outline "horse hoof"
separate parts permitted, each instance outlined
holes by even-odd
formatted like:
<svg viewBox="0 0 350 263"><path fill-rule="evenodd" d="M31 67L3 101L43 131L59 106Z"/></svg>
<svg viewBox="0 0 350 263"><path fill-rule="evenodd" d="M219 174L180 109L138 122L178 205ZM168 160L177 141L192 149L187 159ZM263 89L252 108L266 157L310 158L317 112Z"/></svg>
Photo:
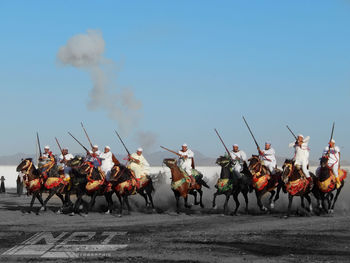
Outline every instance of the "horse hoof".
<svg viewBox="0 0 350 263"><path fill-rule="evenodd" d="M289 217L289 215L287 215L283 216L284 219L288 219Z"/></svg>
<svg viewBox="0 0 350 263"><path fill-rule="evenodd" d="M117 217L121 218L122 216L122 214L118 214Z"/></svg>
<svg viewBox="0 0 350 263"><path fill-rule="evenodd" d="M39 211L46 211L46 207L42 206Z"/></svg>
<svg viewBox="0 0 350 263"><path fill-rule="evenodd" d="M74 216L75 214L76 213L72 212L68 215L70 216Z"/></svg>
<svg viewBox="0 0 350 263"><path fill-rule="evenodd" d="M262 206L261 211L265 212L269 210L265 207L263 207Z"/></svg>
<svg viewBox="0 0 350 263"><path fill-rule="evenodd" d="M62 214L62 210L60 208L56 213L57 215Z"/></svg>
<svg viewBox="0 0 350 263"><path fill-rule="evenodd" d="M237 216L237 212L233 212L232 211L231 216Z"/></svg>
<svg viewBox="0 0 350 263"><path fill-rule="evenodd" d="M107 215L111 214L111 213L108 209L105 213L105 215Z"/></svg>
<svg viewBox="0 0 350 263"><path fill-rule="evenodd" d="M329 209L328 212L329 214L333 214L334 212L334 210L333 209Z"/></svg>
<svg viewBox="0 0 350 263"><path fill-rule="evenodd" d="M202 204L199 205L201 206L199 207L204 208L204 205Z"/></svg>
<svg viewBox="0 0 350 263"><path fill-rule="evenodd" d="M217 208L217 205L216 205L212 207L212 209L217 210L218 206Z"/></svg>
<svg viewBox="0 0 350 263"><path fill-rule="evenodd" d="M275 205L274 203L271 203L270 206L271 209L274 209Z"/></svg>

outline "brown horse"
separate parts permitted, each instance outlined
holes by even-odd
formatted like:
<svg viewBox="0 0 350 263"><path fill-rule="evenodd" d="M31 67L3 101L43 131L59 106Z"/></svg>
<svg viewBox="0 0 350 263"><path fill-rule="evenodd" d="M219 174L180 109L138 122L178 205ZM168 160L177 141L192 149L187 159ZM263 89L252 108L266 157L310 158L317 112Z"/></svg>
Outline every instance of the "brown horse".
<svg viewBox="0 0 350 263"><path fill-rule="evenodd" d="M191 206L187 204L188 194L194 195L195 200L195 205L201 204L199 205L203 208L204 206L202 202L202 197L203 193L202 189L202 185L209 188L203 180L203 184L198 183L192 176L185 176L185 173L178 167L176 159L164 159L163 162L166 166L170 168L171 172L171 178L172 180L171 187L174 193L176 200L176 212L179 213L179 197L183 197L185 201L185 207L190 208ZM199 193L200 199L199 203L197 201L197 192Z"/></svg>
<svg viewBox="0 0 350 263"><path fill-rule="evenodd" d="M283 165L282 180L284 181L288 195L289 201L288 208L287 217L290 215L293 198L295 196L301 196L301 205L305 210L304 198L306 198L309 204L309 209L308 207L309 212L312 212L312 206L311 199L309 195L312 191L312 187L310 183L302 172L302 170L298 169L294 166L294 160L286 159ZM315 182L315 176L311 172L310 175Z"/></svg>
<svg viewBox="0 0 350 263"><path fill-rule="evenodd" d="M274 208L274 204L279 198L279 194L282 187L283 183L281 179L281 172L276 172L272 176L266 166L263 164L258 155L253 155L249 160L249 165L248 167L253 177L252 180L253 186L255 189L256 196L258 205L261 211L266 211L268 210L263 204L261 200L262 196L269 191L271 194L269 201L269 205L272 210ZM277 187L277 195L275 190ZM274 195L276 197L273 199Z"/></svg>
<svg viewBox="0 0 350 263"><path fill-rule="evenodd" d="M320 161L320 167L317 173L316 188L318 189L317 193L318 207L329 213L333 213L335 204L342 189L344 185L346 176L347 176L347 171L343 169L339 169L339 177L341 184L339 188L336 188L336 180L331 167L328 166L328 158L325 156L323 156ZM325 200L329 201L328 202L328 206L325 205ZM337 191L335 197L334 196L333 191Z"/></svg>
<svg viewBox="0 0 350 263"><path fill-rule="evenodd" d="M49 183L47 181L50 176L45 179L43 175L40 172L35 166L31 158L28 158L21 161L21 163L17 166L16 171L21 171L24 175L24 179L28 193L32 195L32 199L30 205L29 214L31 211L36 197L42 206L40 210L45 210L47 202L51 198L54 193L61 199L63 205L66 204L62 194L56 190L61 189L62 185L60 184L52 187L46 188L52 185L50 182L55 182L56 180L49 179ZM49 190L49 195L44 202L42 199L42 192L47 189Z"/></svg>

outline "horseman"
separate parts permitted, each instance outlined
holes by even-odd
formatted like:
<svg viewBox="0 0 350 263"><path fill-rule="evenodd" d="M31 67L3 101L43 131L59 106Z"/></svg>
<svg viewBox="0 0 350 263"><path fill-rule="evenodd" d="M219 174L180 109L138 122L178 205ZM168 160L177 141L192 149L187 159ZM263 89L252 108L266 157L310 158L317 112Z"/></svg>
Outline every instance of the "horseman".
<svg viewBox="0 0 350 263"><path fill-rule="evenodd" d="M110 150L111 150L109 146L105 146L104 153L101 153L99 157L101 158L102 162L101 168L103 172L104 172L106 176L106 180L109 181L110 177L111 170L114 165L117 164L117 165L120 164L119 162L114 155Z"/></svg>
<svg viewBox="0 0 350 263"><path fill-rule="evenodd" d="M301 167L304 174L308 181L309 181L310 185L312 185L312 179L310 176L308 168L309 162L309 150L308 144L310 137L311 136L307 136L305 139L304 136L300 134L300 135L297 136L297 138L296 142L289 143L289 147L294 147L295 151L295 153L293 159L295 161L294 164L298 170Z"/></svg>
<svg viewBox="0 0 350 263"><path fill-rule="evenodd" d="M235 175L239 178L241 178L241 173L243 170L243 166L244 162L247 162L247 157L245 152L241 150L239 150L239 146L237 144L233 144L233 149L230 153L232 159L237 161L234 165L234 171Z"/></svg>
<svg viewBox="0 0 350 263"><path fill-rule="evenodd" d="M45 177L47 177L47 173L55 163L55 159L53 154L50 150L50 148L48 145L44 147L44 153L39 157L38 162L39 160L38 166L42 174L43 172Z"/></svg>
<svg viewBox="0 0 350 263"><path fill-rule="evenodd" d="M194 153L189 149L188 148L187 144L184 143L180 151L178 151L178 154L180 154L180 156L178 161L178 165L184 170L185 170L188 175L192 175L192 168L194 168L194 163L193 159L194 157Z"/></svg>
<svg viewBox="0 0 350 263"><path fill-rule="evenodd" d="M335 140L331 139L328 146L324 149L322 156L327 158L328 160L327 164L329 168L331 168L334 175L336 179L336 188L338 189L341 185L338 172L340 164L340 148L337 146L335 146ZM318 175L319 170L318 168L317 174Z"/></svg>
<svg viewBox="0 0 350 263"><path fill-rule="evenodd" d="M260 150L260 148L258 148L260 158L263 162L263 164L267 167L270 172L271 176L274 173L277 166L276 162L275 151L271 146L271 142L267 141L269 142L265 142L265 150Z"/></svg>
<svg viewBox="0 0 350 263"><path fill-rule="evenodd" d="M138 148L136 152L130 155L129 158L128 168L132 170L134 173L136 178L139 179L144 176L150 175L149 174L149 170L150 166L148 162L144 156L143 155L143 150L142 148Z"/></svg>
<svg viewBox="0 0 350 263"><path fill-rule="evenodd" d="M68 152L68 148L64 148L63 147L62 152L58 159L59 166L62 167L63 171L64 171L65 179L63 180L68 181L70 180L70 173L72 169L71 167L67 166L67 162L72 159L74 158L74 156Z"/></svg>
<svg viewBox="0 0 350 263"><path fill-rule="evenodd" d="M91 162L94 166L95 167L100 167L101 165L100 155L101 153L98 148L98 145L94 145L91 151L87 152L86 161L87 161Z"/></svg>

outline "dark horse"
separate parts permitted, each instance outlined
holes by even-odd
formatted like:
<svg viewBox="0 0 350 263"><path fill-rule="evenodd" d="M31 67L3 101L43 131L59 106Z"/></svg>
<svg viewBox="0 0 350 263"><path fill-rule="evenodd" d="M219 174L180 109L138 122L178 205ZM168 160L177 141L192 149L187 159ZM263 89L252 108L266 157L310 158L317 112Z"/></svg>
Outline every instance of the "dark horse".
<svg viewBox="0 0 350 263"><path fill-rule="evenodd" d="M87 212L91 210L95 202L96 197L104 195L107 202L108 206L106 213L107 214L111 213L113 204L112 197L113 192L111 184L107 182L104 174L99 167L94 167L90 162L84 161L81 165L76 168L77 172L86 176L87 182L85 185L85 193L91 197L88 207ZM81 203L81 198L80 201Z"/></svg>
<svg viewBox="0 0 350 263"><path fill-rule="evenodd" d="M308 207L309 212L312 212L312 206L311 199L309 195L315 188L310 189L312 187L307 179L300 169L297 169L294 165L294 160L286 159L283 165L282 180L284 181L288 195L289 200L287 216L290 215L293 198L295 196L301 196L301 205L305 210L304 198L306 198L309 204L309 209ZM313 182L315 182L315 174L309 173L312 178Z"/></svg>
<svg viewBox="0 0 350 263"><path fill-rule="evenodd" d="M187 204L188 194L194 195L195 200L195 205L201 204L199 205L203 208L204 206L202 202L202 197L203 193L202 189L202 185L208 188L210 187L200 178L197 182L192 176L186 176L184 171L183 171L178 167L176 159L164 159L163 162L166 166L170 168L171 172L171 181L172 179L171 187L174 193L176 200L176 212L179 213L179 197L183 197L185 201L185 207L190 208L191 206ZM197 192L199 193L200 199L199 203L197 201Z"/></svg>
<svg viewBox="0 0 350 263"><path fill-rule="evenodd" d="M243 178L238 178L233 171L233 167L234 165L229 157L225 156L221 156L216 160L216 164L220 165L221 167L220 177L217 182L216 186L217 190L214 194L213 201L213 208L217 207L215 202L217 195L225 194L226 198L224 206L224 214L227 214L227 207L230 196L232 195L234 199L236 204L236 208L233 214L236 215L238 209L240 205L238 198L239 193L242 192L246 203L246 207L245 210L248 214L248 196L250 180L245 174L241 174Z"/></svg>
<svg viewBox="0 0 350 263"><path fill-rule="evenodd" d="M334 207L340 193L344 185L345 181L344 181L347 175L347 171L343 169L339 169L338 175L341 182L340 188L336 188L336 180L332 170L328 165L328 158L325 156L323 156L320 161L320 167L318 171L317 176L318 176L316 185L318 190L317 192L318 206L320 208L322 207L326 212L331 213L334 211ZM325 201L327 199L328 205L326 208ZM333 191L336 191L335 198L333 192Z"/></svg>
<svg viewBox="0 0 350 263"><path fill-rule="evenodd" d="M283 185L281 178L281 172L276 172L272 176L266 166L264 166L258 155L253 155L249 160L249 169L253 177L252 179L255 190L258 205L261 211L267 211L267 208L263 204L261 200L262 196L269 191L271 194L269 201L270 208L273 209L274 207L274 202L278 200L280 191ZM277 187L277 195L275 190ZM276 197L273 199L274 195Z"/></svg>

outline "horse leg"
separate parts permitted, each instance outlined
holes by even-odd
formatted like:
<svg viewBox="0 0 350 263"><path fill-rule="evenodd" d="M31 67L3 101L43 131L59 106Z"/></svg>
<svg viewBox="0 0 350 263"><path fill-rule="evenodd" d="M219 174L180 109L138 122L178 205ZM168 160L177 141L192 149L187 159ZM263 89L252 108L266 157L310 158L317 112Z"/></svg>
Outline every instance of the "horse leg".
<svg viewBox="0 0 350 263"><path fill-rule="evenodd" d="M224 209L224 213L226 216L227 212L227 207L230 196L231 193L226 193L225 195L226 199L225 197Z"/></svg>
<svg viewBox="0 0 350 263"><path fill-rule="evenodd" d="M91 210L95 202L96 197L97 195L97 191L95 191L92 196L88 206L88 211L92 211Z"/></svg>
<svg viewBox="0 0 350 263"><path fill-rule="evenodd" d="M127 215L129 215L131 210L128 200L128 195L124 195L124 202L126 203L127 207Z"/></svg>
<svg viewBox="0 0 350 263"><path fill-rule="evenodd" d="M52 197L55 193L55 191L51 190L49 193L48 197L46 198L43 205L40 209L40 211L46 211L46 206L48 202Z"/></svg>
<svg viewBox="0 0 350 263"><path fill-rule="evenodd" d="M152 192L153 191L148 192L147 190L147 194L150 202L149 202L151 205L152 209L155 209L153 201Z"/></svg>
<svg viewBox="0 0 350 263"><path fill-rule="evenodd" d="M273 209L275 205L274 202L273 197L275 196L276 192L277 191L273 190L269 193L271 193L269 200L269 203L270 209Z"/></svg>
<svg viewBox="0 0 350 263"><path fill-rule="evenodd" d="M240 191L236 191L238 192L234 192L233 195L234 200L236 204L236 207L233 213L233 215L237 215L237 212L240 205L240 203L238 199L238 196Z"/></svg>
<svg viewBox="0 0 350 263"><path fill-rule="evenodd" d="M198 205L199 203L197 200L197 191L195 190L191 193L194 197L194 205Z"/></svg>
<svg viewBox="0 0 350 263"><path fill-rule="evenodd" d="M337 190L337 191L332 204L331 209L331 213L335 212L334 211L334 207L339 195L341 191L342 187L338 189Z"/></svg>
<svg viewBox="0 0 350 263"><path fill-rule="evenodd" d="M113 203L112 196L113 192L108 192L104 194L108 207L107 208L107 212L106 210L105 214L109 214L112 213L112 209Z"/></svg>
<svg viewBox="0 0 350 263"><path fill-rule="evenodd" d="M29 209L28 213L31 213L34 202L37 195L37 193L33 193L32 195L32 199L31 200Z"/></svg>
<svg viewBox="0 0 350 263"><path fill-rule="evenodd" d="M312 202L311 201L311 197L307 194L306 193L305 197L308 202L309 206L307 210L311 213L313 212Z"/></svg>
<svg viewBox="0 0 350 263"><path fill-rule="evenodd" d="M139 193L145 200L145 204L147 208L149 206L149 204L146 193L143 191L139 192Z"/></svg>
<svg viewBox="0 0 350 263"><path fill-rule="evenodd" d="M256 191L256 193L257 203L261 211L266 211L267 209L262 203L261 199L262 195L262 192L260 192Z"/></svg>
<svg viewBox="0 0 350 263"><path fill-rule="evenodd" d="M288 205L287 217L291 216L290 215L292 204L293 199L293 195L289 194L288 195L289 202Z"/></svg>
<svg viewBox="0 0 350 263"><path fill-rule="evenodd" d="M187 208L191 208L191 205L188 205L188 196L187 194L185 198L184 196L185 206Z"/></svg>
<svg viewBox="0 0 350 263"><path fill-rule="evenodd" d="M331 205L334 198L334 194L331 192L330 191L328 198L328 207L327 212L330 213L331 213Z"/></svg>
<svg viewBox="0 0 350 263"><path fill-rule="evenodd" d="M244 190L242 193L244 197L246 206L245 209L246 214L250 213L248 211L248 190Z"/></svg>
<svg viewBox="0 0 350 263"><path fill-rule="evenodd" d="M61 213L63 206L64 208L65 203L65 199L63 195L61 193L57 192L56 191L56 195L59 197L62 202L62 206L57 212L57 213Z"/></svg>
<svg viewBox="0 0 350 263"><path fill-rule="evenodd" d="M218 192L215 192L213 196L212 207L213 209L217 209L216 202L216 198L218 194Z"/></svg>
<svg viewBox="0 0 350 263"><path fill-rule="evenodd" d="M119 211L119 217L123 216L122 215L123 203L123 199L120 195L119 193L116 193L117 196L120 204Z"/></svg>
<svg viewBox="0 0 350 263"><path fill-rule="evenodd" d="M198 191L200 197L200 201L199 204L200 202L200 207L203 208L204 208L203 199L202 201L203 196L203 192L202 189L198 189L197 191Z"/></svg>
<svg viewBox="0 0 350 263"><path fill-rule="evenodd" d="M280 183L277 187L277 191L274 199L274 204L279 198L279 197L282 186Z"/></svg>

